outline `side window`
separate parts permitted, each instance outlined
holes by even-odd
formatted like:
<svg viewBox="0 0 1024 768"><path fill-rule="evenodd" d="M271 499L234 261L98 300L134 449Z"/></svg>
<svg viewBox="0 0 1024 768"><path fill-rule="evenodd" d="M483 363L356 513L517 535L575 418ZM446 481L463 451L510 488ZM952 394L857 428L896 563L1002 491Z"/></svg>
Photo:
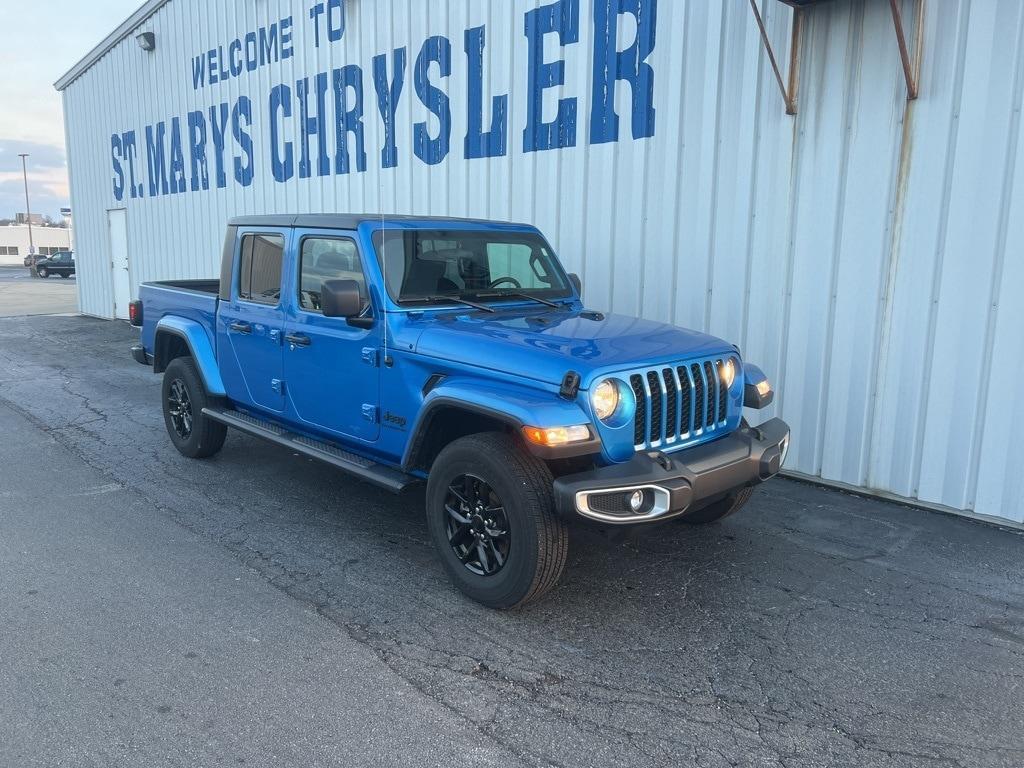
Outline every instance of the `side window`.
<svg viewBox="0 0 1024 768"><path fill-rule="evenodd" d="M275 305L279 304L283 264L284 240L281 235L256 234L247 234L242 237L239 265L239 299L262 304Z"/></svg>
<svg viewBox="0 0 1024 768"><path fill-rule="evenodd" d="M300 307L305 311L319 312L321 308L321 295L323 282L328 280L345 279L355 280L359 285L360 294L364 299L364 308L367 297L366 282L355 243L352 239L336 238L307 237L302 242L300 258L300 277L298 298Z"/></svg>

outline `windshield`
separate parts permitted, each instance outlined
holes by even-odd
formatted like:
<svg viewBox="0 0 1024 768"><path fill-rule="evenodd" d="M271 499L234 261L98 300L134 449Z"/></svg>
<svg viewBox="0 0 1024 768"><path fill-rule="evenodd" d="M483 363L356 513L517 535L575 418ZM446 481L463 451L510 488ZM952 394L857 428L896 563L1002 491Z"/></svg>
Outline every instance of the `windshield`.
<svg viewBox="0 0 1024 768"><path fill-rule="evenodd" d="M374 243L390 296L399 304L441 302L447 297L483 301L506 298L529 298L558 299L571 297L572 293L566 276L544 240L537 234L487 231L399 230L384 230L374 233Z"/></svg>

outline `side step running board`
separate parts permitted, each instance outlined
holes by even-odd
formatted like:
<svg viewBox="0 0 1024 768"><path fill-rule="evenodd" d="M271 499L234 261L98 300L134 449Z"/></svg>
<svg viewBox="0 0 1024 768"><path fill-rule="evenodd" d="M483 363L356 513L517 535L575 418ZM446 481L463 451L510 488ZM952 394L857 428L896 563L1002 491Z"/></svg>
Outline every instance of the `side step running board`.
<svg viewBox="0 0 1024 768"><path fill-rule="evenodd" d="M327 463L351 475L396 493L400 493L410 486L423 482L419 478L390 467L378 464L330 444L290 432L275 424L232 409L203 408L204 415L230 427L264 439L293 451Z"/></svg>

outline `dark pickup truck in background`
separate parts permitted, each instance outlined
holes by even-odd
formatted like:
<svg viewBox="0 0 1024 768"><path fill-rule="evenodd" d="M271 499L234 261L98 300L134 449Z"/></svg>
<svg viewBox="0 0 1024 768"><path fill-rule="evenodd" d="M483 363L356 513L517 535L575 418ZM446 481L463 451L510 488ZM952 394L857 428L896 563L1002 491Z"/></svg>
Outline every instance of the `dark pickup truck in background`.
<svg viewBox="0 0 1024 768"><path fill-rule="evenodd" d="M66 252L60 252L47 256L37 256L33 267L37 275L42 278L47 278L52 275L58 275L63 278L68 278L76 273L74 256L72 252L68 251Z"/></svg>

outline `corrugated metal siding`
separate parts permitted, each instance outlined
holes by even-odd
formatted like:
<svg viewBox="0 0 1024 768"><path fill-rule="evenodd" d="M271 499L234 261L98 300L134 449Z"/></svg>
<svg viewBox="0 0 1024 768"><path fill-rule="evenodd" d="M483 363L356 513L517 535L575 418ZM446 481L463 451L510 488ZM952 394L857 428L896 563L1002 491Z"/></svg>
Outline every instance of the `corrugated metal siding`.
<svg viewBox="0 0 1024 768"><path fill-rule="evenodd" d="M401 213L466 215L534 221L549 235L570 268L582 273L590 305L705 329L736 342L780 383L775 412L790 421L796 435L788 467L807 475L991 516L1024 522L1024 481L1016 463L1011 427L1024 417L1019 381L1024 380L1024 259L1024 156L1019 147L1024 63L1024 5L1017 0L950 0L928 6L921 98L908 108L888 2L844 0L823 4L805 16L798 117L787 117L746 1L663 0L658 5L655 92L657 134L647 141L630 139L630 88L621 84L616 99L623 137L617 144L587 145L593 61L593 3L581 0L580 42L561 51L549 36L546 57L566 59L566 86L545 93L545 115L553 115L558 97L579 98L578 147L524 155L521 136L526 121L524 13L540 3L517 1L348 2L345 41L318 49L300 42L292 60L196 93L185 65L191 55L293 12L298 26L305 23L308 3L172 0L144 25L157 32L157 52L145 55L131 38L117 46L65 91L83 310L108 317L112 307L105 211L112 207L109 135L250 93L259 113L272 86L349 63L363 66L368 172L275 184L264 166L251 187L127 201L133 286L148 279L215 276L223 222L240 213L385 210ZM409 48L408 76L423 40L442 33L452 41L452 155L432 168L412 156L413 123L430 117L407 80L397 119L400 166L380 170L381 127L373 94L371 57L403 45ZM462 137L466 134L464 30L486 23L484 125L490 125L490 96L510 92L509 155L488 160L462 160ZM762 0L769 34L786 58L790 11L773 0ZM266 166L270 141L265 127L255 133L256 157ZM636 26L626 17L619 43L631 43ZM913 2L904 7L912 36Z"/></svg>

